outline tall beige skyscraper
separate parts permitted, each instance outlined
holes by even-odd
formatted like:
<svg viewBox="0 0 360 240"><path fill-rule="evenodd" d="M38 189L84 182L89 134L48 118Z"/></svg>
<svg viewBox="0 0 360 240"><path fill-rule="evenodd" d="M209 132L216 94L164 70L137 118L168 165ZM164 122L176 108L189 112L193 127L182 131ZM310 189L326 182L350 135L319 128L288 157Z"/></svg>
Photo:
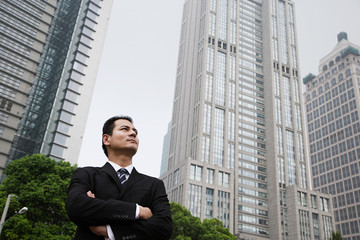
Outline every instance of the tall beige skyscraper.
<svg viewBox="0 0 360 240"><path fill-rule="evenodd" d="M66 0L0 0L0 163L1 173L7 163L22 156L37 153L41 153L56 159L64 159L76 164L79 152L95 81L112 4L112 0L84 0L80 1Z"/></svg>
<svg viewBox="0 0 360 240"><path fill-rule="evenodd" d="M188 208L193 215L202 218L217 218L240 239L329 239L333 226L331 198L327 195L310 190L304 121L302 113L302 90L299 70L295 12L294 3L288 0L187 0L184 5L175 91L167 172L162 174L170 200L178 202Z"/></svg>
<svg viewBox="0 0 360 240"><path fill-rule="evenodd" d="M360 217L360 176L359 172L360 164L360 124L359 120L360 104L360 47L348 41L346 33L342 32L338 36L338 43L332 51L320 60L318 75L309 74L303 79L306 86L305 100L310 148L310 154L314 189L332 195L335 222L336 228L346 240L360 239L359 221Z"/></svg>

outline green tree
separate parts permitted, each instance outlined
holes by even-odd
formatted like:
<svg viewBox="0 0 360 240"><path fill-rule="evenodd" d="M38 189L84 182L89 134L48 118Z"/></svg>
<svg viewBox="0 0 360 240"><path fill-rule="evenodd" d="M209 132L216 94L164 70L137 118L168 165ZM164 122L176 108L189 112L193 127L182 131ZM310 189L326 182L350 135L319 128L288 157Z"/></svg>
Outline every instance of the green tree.
<svg viewBox="0 0 360 240"><path fill-rule="evenodd" d="M39 154L30 156L26 156L12 162L7 166L5 171L6 177L3 183L0 187L0 210L2 213L8 194L14 194L18 197L12 197L7 219L16 213L14 212L25 206L28 207L28 212L23 215L18 215L8 220L4 226L0 239L3 240L36 239L41 240L45 239L62 240L72 239L76 230L76 226L68 219L65 208L67 193L67 189L73 172L77 166L71 166L70 163L62 161L56 161Z"/></svg>
<svg viewBox="0 0 360 240"><path fill-rule="evenodd" d="M337 232L332 232L332 238L331 236L330 240L343 240L343 237L342 236L339 232L335 231Z"/></svg>
<svg viewBox="0 0 360 240"><path fill-rule="evenodd" d="M203 222L197 217L192 216L190 212L184 207L177 203L171 202L170 205L172 215L173 225L173 233L170 240L233 240L237 238L230 233L228 229L223 227L223 225L221 221L217 219L205 219Z"/></svg>
<svg viewBox="0 0 360 240"><path fill-rule="evenodd" d="M228 229L223 227L223 223L219 220L215 218L211 219L204 219L203 223L204 229L204 233L200 236L199 240L219 239L224 240L232 240L237 238L231 234Z"/></svg>

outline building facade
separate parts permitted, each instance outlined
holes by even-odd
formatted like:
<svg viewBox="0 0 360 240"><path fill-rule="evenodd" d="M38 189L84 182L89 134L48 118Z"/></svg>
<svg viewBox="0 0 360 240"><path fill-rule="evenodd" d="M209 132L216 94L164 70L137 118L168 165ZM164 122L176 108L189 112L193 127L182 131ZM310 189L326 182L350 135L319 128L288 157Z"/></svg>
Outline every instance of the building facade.
<svg viewBox="0 0 360 240"><path fill-rule="evenodd" d="M327 195L311 191L308 170L304 121L302 113L302 91L299 71L294 3L288 0L211 0L207 1L187 0L184 5L173 109L169 155L167 163L167 172L161 176L166 185L170 201L175 201L187 207L193 215L202 218L217 218L240 239L329 239L333 226L331 198ZM316 204L311 205L311 199L315 199Z"/></svg>
<svg viewBox="0 0 360 240"><path fill-rule="evenodd" d="M167 170L167 162L169 150L170 135L171 125L171 121L168 125L167 131L166 135L165 135L163 140L162 155L161 167L160 171L160 175L164 175Z"/></svg>
<svg viewBox="0 0 360 240"><path fill-rule="evenodd" d="M0 1L0 128L0 166L2 170L8 162L26 155L41 153L56 159L64 159L72 163L76 163L80 148L99 63L111 8L113 1L91 0L74 1L68 0L10 0Z"/></svg>
<svg viewBox="0 0 360 240"><path fill-rule="evenodd" d="M332 198L336 228L346 240L360 239L359 221L360 217L360 176L359 172L360 164L360 124L359 120L360 104L359 90L360 86L360 56L359 51L360 47L348 41L346 33L339 33L338 42L334 49L326 56L320 60L318 75L309 74L303 80L306 86L305 99L308 129L308 134L314 189L322 192L331 194Z"/></svg>

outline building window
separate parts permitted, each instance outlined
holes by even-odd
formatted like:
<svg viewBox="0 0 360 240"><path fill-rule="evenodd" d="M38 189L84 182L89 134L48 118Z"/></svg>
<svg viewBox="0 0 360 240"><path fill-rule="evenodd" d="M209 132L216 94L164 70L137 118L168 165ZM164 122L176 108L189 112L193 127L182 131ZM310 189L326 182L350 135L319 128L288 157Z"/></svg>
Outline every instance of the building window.
<svg viewBox="0 0 360 240"><path fill-rule="evenodd" d="M60 122L58 122L57 131L62 133L64 134L68 134L69 130L71 126L71 125L58 121Z"/></svg>
<svg viewBox="0 0 360 240"><path fill-rule="evenodd" d="M230 186L230 174L228 173L224 173L226 172L219 171L218 180L218 184L219 186L228 187Z"/></svg>
<svg viewBox="0 0 360 240"><path fill-rule="evenodd" d="M315 89L312 93L312 96L313 98L316 97L316 91Z"/></svg>
<svg viewBox="0 0 360 240"><path fill-rule="evenodd" d="M7 123L8 119L9 116L7 116L9 115L2 112L0 112L0 123L5 124Z"/></svg>
<svg viewBox="0 0 360 240"><path fill-rule="evenodd" d="M333 78L331 81L332 86L335 86L336 84L336 78Z"/></svg>
<svg viewBox="0 0 360 240"><path fill-rule="evenodd" d="M179 183L180 175L180 169L177 169L174 173L174 185L178 184Z"/></svg>
<svg viewBox="0 0 360 240"><path fill-rule="evenodd" d="M323 215L322 217L323 223L323 229L324 235L324 239L330 239L331 237L331 233L333 232L332 223L332 217L327 216Z"/></svg>
<svg viewBox="0 0 360 240"><path fill-rule="evenodd" d="M191 184L189 184L189 193L188 204L188 208L191 214L196 217L201 217L201 210L202 192L202 186Z"/></svg>
<svg viewBox="0 0 360 240"><path fill-rule="evenodd" d="M298 205L301 206L305 206L306 208L307 204L307 194L299 191L297 193L297 197Z"/></svg>
<svg viewBox="0 0 360 240"><path fill-rule="evenodd" d="M288 164L288 181L289 185L297 184L296 183L296 170L295 157L295 153L294 148L295 150L294 141L294 133L291 131L286 131L286 154L288 161L287 166Z"/></svg>
<svg viewBox="0 0 360 240"><path fill-rule="evenodd" d="M320 198L320 207L321 211L329 212L329 199L328 199L321 197Z"/></svg>
<svg viewBox="0 0 360 240"><path fill-rule="evenodd" d="M204 114L203 131L205 133L210 134L211 124L211 120L212 110L211 112L212 108L211 105L207 104L205 104L204 107Z"/></svg>
<svg viewBox="0 0 360 240"><path fill-rule="evenodd" d="M210 184L214 184L214 176L215 170L213 169L207 169L206 183Z"/></svg>
<svg viewBox="0 0 360 240"><path fill-rule="evenodd" d="M172 185L171 184L173 183L172 178L172 173L170 173L168 177L168 188L171 188Z"/></svg>
<svg viewBox="0 0 360 240"><path fill-rule="evenodd" d="M54 139L54 143L56 143L60 145L64 145L66 144L67 136L59 133L56 133Z"/></svg>
<svg viewBox="0 0 360 240"><path fill-rule="evenodd" d="M290 84L290 78L283 76L284 81L284 112L286 127L290 127L291 128L293 127L292 104L292 100Z"/></svg>
<svg viewBox="0 0 360 240"><path fill-rule="evenodd" d="M53 143L51 151L51 155L57 156L58 157L62 157L63 152L65 149L64 147L54 144Z"/></svg>
<svg viewBox="0 0 360 240"><path fill-rule="evenodd" d="M328 82L326 82L325 85L325 90L328 90L330 87Z"/></svg>
<svg viewBox="0 0 360 240"><path fill-rule="evenodd" d="M342 73L340 73L338 77L339 82L343 80L344 78Z"/></svg>
<svg viewBox="0 0 360 240"><path fill-rule="evenodd" d="M201 181L202 177L202 171L203 167L201 166L196 165L192 164L190 166L190 179L192 180Z"/></svg>
<svg viewBox="0 0 360 240"><path fill-rule="evenodd" d="M226 54L222 53L223 52L218 52L217 57L217 64L216 79L215 86L216 84L216 89L215 100L216 104L223 106L225 105L225 98L226 78Z"/></svg>
<svg viewBox="0 0 360 240"><path fill-rule="evenodd" d="M313 223L314 239L315 240L320 240L319 224L318 214L312 213Z"/></svg>
<svg viewBox="0 0 360 240"><path fill-rule="evenodd" d="M60 120L61 120L67 123L71 123L71 120L73 115L67 112L63 111L62 111L60 116Z"/></svg>
<svg viewBox="0 0 360 240"><path fill-rule="evenodd" d="M309 213L308 211L300 210L299 211L300 229L301 239L310 239L311 237L310 224Z"/></svg>
<svg viewBox="0 0 360 240"><path fill-rule="evenodd" d="M229 228L230 224L230 193L222 191L218 191L218 211L217 218L221 221L223 222L223 226L227 228Z"/></svg>
<svg viewBox="0 0 360 240"><path fill-rule="evenodd" d="M345 73L346 77L349 77L351 74L351 70L349 69L347 69Z"/></svg>
<svg viewBox="0 0 360 240"><path fill-rule="evenodd" d="M209 219L213 218L213 210L214 194L214 190L209 188L206 188L206 203L205 218Z"/></svg>
<svg viewBox="0 0 360 240"><path fill-rule="evenodd" d="M221 109L217 108L215 108L214 133L214 138L213 157L213 161L214 165L216 165L223 166L224 150L224 127L225 111Z"/></svg>

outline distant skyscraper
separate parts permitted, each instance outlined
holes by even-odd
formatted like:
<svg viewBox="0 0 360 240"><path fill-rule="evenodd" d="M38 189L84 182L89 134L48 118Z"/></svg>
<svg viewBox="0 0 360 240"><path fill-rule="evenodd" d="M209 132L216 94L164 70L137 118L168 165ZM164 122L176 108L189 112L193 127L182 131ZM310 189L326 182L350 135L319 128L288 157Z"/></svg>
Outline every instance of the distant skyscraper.
<svg viewBox="0 0 360 240"><path fill-rule="evenodd" d="M288 0L212 0L206 1L186 0L184 6L173 110L170 146L167 172L161 176L166 184L169 198L186 206L192 214L201 218L217 218L240 239L329 239L333 226L331 203L329 195L310 191L307 160L304 147L306 143L304 123L302 112L302 94L299 72L294 6L293 2Z"/></svg>
<svg viewBox="0 0 360 240"><path fill-rule="evenodd" d="M167 166L169 149L170 136L171 126L171 121L168 125L168 127L166 135L164 137L163 141L162 158L161 164L160 175L161 175L165 174L167 170Z"/></svg>
<svg viewBox="0 0 360 240"><path fill-rule="evenodd" d="M5 163L28 154L41 153L56 159L64 159L76 164L79 152L95 81L99 62L112 4L112 0L86 0L82 1L64 0L1 0L0 6L0 166L3 170Z"/></svg>
<svg viewBox="0 0 360 240"><path fill-rule="evenodd" d="M332 194L333 205L336 230L342 233L344 238L349 240L360 239L360 229L359 225L360 215L360 129L359 115L360 109L360 98L359 94L360 84L360 47L347 41L347 34L342 32L338 36L338 43L331 52L320 60L318 75L309 74L303 80L306 85L305 101L306 107L311 160L314 189L326 193Z"/></svg>

